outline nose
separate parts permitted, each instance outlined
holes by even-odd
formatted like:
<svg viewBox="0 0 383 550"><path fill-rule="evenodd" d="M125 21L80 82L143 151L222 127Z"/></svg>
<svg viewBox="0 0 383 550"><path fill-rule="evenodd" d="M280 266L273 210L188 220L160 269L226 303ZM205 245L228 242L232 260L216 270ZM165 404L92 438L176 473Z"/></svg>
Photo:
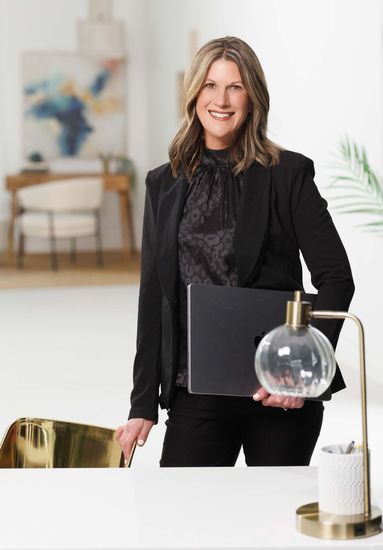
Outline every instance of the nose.
<svg viewBox="0 0 383 550"><path fill-rule="evenodd" d="M221 87L223 88L217 88L217 90L215 100L215 104L220 108L226 108L229 104L229 98L227 90L225 87Z"/></svg>

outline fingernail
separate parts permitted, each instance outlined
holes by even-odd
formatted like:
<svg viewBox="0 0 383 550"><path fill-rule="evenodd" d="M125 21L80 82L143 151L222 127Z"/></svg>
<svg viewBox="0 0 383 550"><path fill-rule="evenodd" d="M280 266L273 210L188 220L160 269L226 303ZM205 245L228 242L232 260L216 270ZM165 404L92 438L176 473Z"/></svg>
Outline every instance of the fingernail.
<svg viewBox="0 0 383 550"><path fill-rule="evenodd" d="M145 440L141 440L141 439L137 441L138 446L143 446L145 442L143 441Z"/></svg>
<svg viewBox="0 0 383 550"><path fill-rule="evenodd" d="M257 400L256 401L260 400L260 396L259 393L255 393L253 396L253 400Z"/></svg>

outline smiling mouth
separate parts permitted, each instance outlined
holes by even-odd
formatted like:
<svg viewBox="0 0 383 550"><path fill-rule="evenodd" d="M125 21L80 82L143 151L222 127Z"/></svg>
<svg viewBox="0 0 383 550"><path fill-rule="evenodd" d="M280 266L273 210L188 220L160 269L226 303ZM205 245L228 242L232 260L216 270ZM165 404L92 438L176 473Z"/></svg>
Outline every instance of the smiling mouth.
<svg viewBox="0 0 383 550"><path fill-rule="evenodd" d="M209 114L216 120L221 120L219 121L227 120L233 116L234 114L234 112L229 112L225 113L214 111L208 110Z"/></svg>

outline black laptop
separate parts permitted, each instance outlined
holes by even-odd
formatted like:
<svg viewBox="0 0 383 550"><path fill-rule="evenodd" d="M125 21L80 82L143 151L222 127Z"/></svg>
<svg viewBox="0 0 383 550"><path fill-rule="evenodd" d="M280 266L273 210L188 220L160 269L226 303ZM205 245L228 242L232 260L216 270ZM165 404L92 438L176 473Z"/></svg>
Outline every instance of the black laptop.
<svg viewBox="0 0 383 550"><path fill-rule="evenodd" d="M293 299L293 292L255 289L210 285L190 284L187 289L188 309L188 389L189 393L216 395L243 396L252 396L260 386L255 373L254 362L255 351L262 337L274 328L285 323L286 302ZM302 299L311 302L314 309L316 295L304 293Z"/></svg>

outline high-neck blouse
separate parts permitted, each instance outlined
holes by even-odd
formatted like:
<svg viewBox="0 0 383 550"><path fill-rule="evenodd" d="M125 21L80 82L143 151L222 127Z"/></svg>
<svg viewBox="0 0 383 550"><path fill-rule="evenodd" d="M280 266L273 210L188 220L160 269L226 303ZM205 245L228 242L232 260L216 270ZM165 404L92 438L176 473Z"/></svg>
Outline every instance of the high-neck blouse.
<svg viewBox="0 0 383 550"><path fill-rule="evenodd" d="M237 274L235 265L233 244L242 183L241 175L235 176L232 170L233 164L229 159L229 149L217 150L205 149L202 160L189 182L182 218L179 225L178 234L179 282L179 310L180 332L179 362L176 384L180 386L187 386L187 285L191 283L233 286L237 286Z"/></svg>

